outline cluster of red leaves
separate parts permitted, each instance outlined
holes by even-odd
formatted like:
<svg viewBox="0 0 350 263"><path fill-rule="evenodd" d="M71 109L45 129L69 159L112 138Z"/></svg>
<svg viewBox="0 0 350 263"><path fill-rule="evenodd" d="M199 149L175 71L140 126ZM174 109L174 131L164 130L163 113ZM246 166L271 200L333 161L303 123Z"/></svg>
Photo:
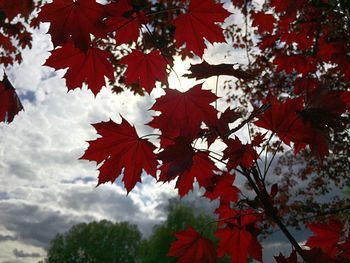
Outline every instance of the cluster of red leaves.
<svg viewBox="0 0 350 263"><path fill-rule="evenodd" d="M307 250L304 250L305 257L311 262L319 262L326 263L330 262L339 263L344 263L349 262L350 256L350 239L347 235L345 227L339 220L330 218L328 223L318 223L308 224L308 226L315 236L312 236L307 240L306 245L311 249ZM275 258L278 263L297 263L297 256L294 250L288 258L286 258L282 255L276 256Z"/></svg>
<svg viewBox="0 0 350 263"><path fill-rule="evenodd" d="M138 1L124 0L103 5L98 3L94 0L77 1L63 0L56 0L51 3L44 5L38 17L40 21L50 23L49 33L55 48L46 64L57 69L69 68L65 76L68 89L73 89L81 87L83 83L87 84L89 89L96 95L105 84L105 76L110 80L114 79L113 67L109 59L112 58L113 54L96 46L96 39L107 39L110 35L114 36L117 46L128 43L135 43L136 47L131 53L123 57L118 63L127 65L125 85L137 84L144 88L146 92L150 93L154 87L157 80L167 84L167 59L161 55L161 50L157 50L156 46L151 51L141 50L137 41L143 28L149 30L147 23L152 17L152 4L147 2L140 8ZM206 47L204 39L212 43L225 41L222 30L216 23L223 21L231 14L220 5L211 0L202 1L198 0L191 0L187 8L187 12L178 15L176 19L168 22L175 26L175 41L179 47L186 43L187 49L198 55L202 56Z"/></svg>
<svg viewBox="0 0 350 263"><path fill-rule="evenodd" d="M296 72L306 77L316 72L318 69L326 64L333 65L336 72L342 76L345 80L349 80L350 76L350 59L348 55L343 55L349 53L349 47L347 39L350 37L346 27L340 26L341 21L339 14L331 1L324 0L319 2L316 1L309 6L305 1L286 1L282 4L278 1L272 1L268 3L268 7L274 10L275 14L267 14L262 11L256 13L252 13L253 25L257 27L259 33L263 35L260 46L263 50L268 49L273 49L274 57L273 63L276 67L276 71L283 71L289 74Z"/></svg>
<svg viewBox="0 0 350 263"><path fill-rule="evenodd" d="M28 23L31 21L30 14L41 4L32 0L16 0L10 1L4 0L0 0L0 64L5 66L11 65L15 62L21 62L22 58L21 54L21 50L27 47L31 47L32 36L30 31L26 25ZM34 22L31 26L35 27ZM15 19L19 17L22 19Z"/></svg>
<svg viewBox="0 0 350 263"><path fill-rule="evenodd" d="M190 226L187 230L181 231L175 234L177 241L173 243L168 254L170 256L174 256L179 257L178 263L196 262L211 263L216 262L217 259L215 247L211 240L203 237L196 231Z"/></svg>
<svg viewBox="0 0 350 263"><path fill-rule="evenodd" d="M297 152L308 146L321 158L328 154L330 131L341 131L345 128L343 115L350 109L349 91L334 91L329 89L326 82L320 84L311 77L322 63L329 63L346 80L350 78L349 57L340 54L348 54L347 41L333 41L335 33L344 38L344 32L333 32L323 24L321 18L325 15L332 17L332 12L325 13L323 8L307 8L307 1L285 1L271 0L268 5L277 13L253 10L250 15L258 34L262 35L260 49L274 49L272 70L296 75L294 82L294 95L282 101L272 93L260 102L262 106L256 109L234 129L230 127L243 116L230 107L221 113L212 105L219 97L198 85L184 92L165 88L165 95L158 98L150 110L158 113L148 125L159 131L157 144L139 136L135 128L123 118L120 124L109 121L93 125L100 137L90 143L82 159L94 161L99 165L99 184L113 182L121 175L126 189L129 193L141 179L143 171L162 182L176 181L176 187L181 197L191 191L196 180L205 190L205 196L212 200L219 200L219 206L216 212L219 224L215 235L219 240L218 246L192 228L179 232L176 236L178 240L171 247L169 255L180 257L179 262L216 262L218 257L228 254L232 263L244 263L251 258L262 262L262 248L258 240L260 222L275 213L273 199L278 190L276 185L267 193L262 176L257 175L256 162L260 157L256 149L269 141L260 133L248 143L243 143L234 133L249 123L275 134L287 145L293 144ZM112 35L117 46L132 43L133 49L117 63L127 66L124 76L126 85L137 84L150 94L158 81L167 83L167 68L172 63L157 46L142 49L138 42L145 31L153 35L148 25L153 15L153 1L119 0L104 5L92 0L55 0L42 7L37 20L50 23L49 33L55 48L46 62L48 66L58 69L67 69L65 76L68 89L76 89L85 83L96 96L105 84L105 77L111 80L115 77L111 51L102 49L98 44ZM180 1L181 9L176 18L166 21L175 28L174 40L178 47L186 45L187 51L202 57L206 47L205 42L224 42L225 38L218 23L222 23L230 14L224 7L213 0ZM341 222L333 220L327 224L310 224L309 228L316 234L306 242L312 250L304 251L304 257L314 261L316 253L321 251L324 259L340 261L349 257L349 238L341 240L345 228ZM204 79L214 76L227 75L246 80L254 79L251 73L236 69L230 64L213 65L203 62L191 67L189 77ZM1 97L0 120L11 120L21 107L13 88L6 79L0 86ZM244 175L257 193L257 200L250 200L240 196L240 190L234 185L235 177L234 170ZM0 9L9 19L20 13L25 17L29 15L28 1L22 1L23 5L16 6L0 1ZM222 156L208 149L217 139L227 146ZM298 262L294 251L289 258L276 257L277 262ZM246 14L247 1L236 1L235 5L242 8ZM0 33L0 45L12 49L11 43L2 39ZM199 140L207 142L207 149L196 148ZM302 55L299 50L310 50L310 56ZM218 163L225 164L225 169L219 167Z"/></svg>

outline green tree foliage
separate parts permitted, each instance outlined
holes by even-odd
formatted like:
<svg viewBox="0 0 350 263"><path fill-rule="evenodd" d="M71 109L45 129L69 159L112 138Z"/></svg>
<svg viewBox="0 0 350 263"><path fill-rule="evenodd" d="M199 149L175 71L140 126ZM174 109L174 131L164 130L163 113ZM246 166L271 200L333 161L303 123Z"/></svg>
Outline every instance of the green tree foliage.
<svg viewBox="0 0 350 263"><path fill-rule="evenodd" d="M203 235L215 241L213 234L216 224L210 215L203 213L196 213L196 210L175 200L170 200L167 210L168 210L168 215L166 221L163 223L154 227L154 232L148 239L143 242L142 249L142 256L141 263L152 263L157 262L172 263L177 261L177 258L166 256L172 243L176 240L175 233L186 229L190 226L202 232ZM219 262L229 262L226 257Z"/></svg>
<svg viewBox="0 0 350 263"><path fill-rule="evenodd" d="M189 205L185 205L177 200L174 199L169 201L167 208L167 219L162 223L154 227L152 235L148 238L142 240L140 232L137 227L126 222L114 223L104 220L99 222L81 223L74 226L65 234L59 234L52 240L45 263L125 263L169 263L176 262L178 258L166 256L171 245L176 239L175 233L179 231L184 230L191 226L200 231L201 230L203 235L211 239L216 242L217 241L212 234L216 226L215 219L209 215L202 212L198 212ZM229 262L228 258L223 258L220 262L224 263Z"/></svg>
<svg viewBox="0 0 350 263"><path fill-rule="evenodd" d="M141 241L141 234L137 227L137 226L124 222L120 223L114 223L104 220L99 222L81 223L74 226L65 234L58 234L51 243L51 247L49 248L46 263L100 263L104 262L109 263L131 263L135 262Z"/></svg>

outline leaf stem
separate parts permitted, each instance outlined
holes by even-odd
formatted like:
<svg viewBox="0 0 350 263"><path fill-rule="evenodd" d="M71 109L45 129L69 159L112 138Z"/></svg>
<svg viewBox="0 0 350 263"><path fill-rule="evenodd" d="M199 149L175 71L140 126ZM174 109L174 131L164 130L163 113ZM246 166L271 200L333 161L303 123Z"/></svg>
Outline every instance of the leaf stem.
<svg viewBox="0 0 350 263"><path fill-rule="evenodd" d="M218 89L219 75L218 75L216 79L215 94L217 97L218 95ZM215 101L215 109L218 110L217 99Z"/></svg>
<svg viewBox="0 0 350 263"><path fill-rule="evenodd" d="M263 206L265 212L267 216L271 218L278 226L293 246L298 253L303 259L306 262L308 262L304 254L303 250L284 224L275 212L274 208L269 199L269 196L265 189L264 193L260 191L257 186L254 182L250 175L249 171L243 167L244 175L245 176L257 195Z"/></svg>
<svg viewBox="0 0 350 263"><path fill-rule="evenodd" d="M158 138L162 137L173 141L173 139L168 137L161 134L148 134L144 135L140 137L139 138L139 139L143 139L149 137L160 137Z"/></svg>
<svg viewBox="0 0 350 263"><path fill-rule="evenodd" d="M244 216L253 215L258 215L262 213L255 212L253 213L240 214L235 216L234 216L220 219L211 221L207 223L201 228L200 233L202 234L204 231L210 224L217 223L224 221L230 220L232 219L236 219ZM239 227L238 225L237 227Z"/></svg>
<svg viewBox="0 0 350 263"><path fill-rule="evenodd" d="M170 69L175 75L178 81L179 81L180 87L182 87L180 78L179 76L168 59L165 54L161 47L159 46L154 38L154 36L153 34L147 25L144 25L144 26L149 34L150 34L150 37L153 43L158 49L160 52L163 58L167 65L169 65Z"/></svg>
<svg viewBox="0 0 350 263"><path fill-rule="evenodd" d="M172 8L161 10L162 11L153 12L149 12L144 15L149 16L157 15L173 11L178 11L185 10L185 11L187 10L183 7L174 7L176 8Z"/></svg>

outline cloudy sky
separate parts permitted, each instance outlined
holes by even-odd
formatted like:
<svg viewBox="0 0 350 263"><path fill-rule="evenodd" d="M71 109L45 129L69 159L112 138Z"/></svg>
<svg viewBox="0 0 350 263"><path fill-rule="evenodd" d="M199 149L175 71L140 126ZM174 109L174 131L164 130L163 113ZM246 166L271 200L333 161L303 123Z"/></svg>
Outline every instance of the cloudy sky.
<svg viewBox="0 0 350 263"><path fill-rule="evenodd" d="M52 49L49 36L45 34L47 26L43 25L34 35L33 49L23 52L23 63L7 70L7 74L20 95L24 108L10 125L0 123L0 174L2 178L0 188L0 263L26 263L37 262L46 256L45 250L56 233L63 233L76 223L105 219L115 221L127 221L137 224L144 235L149 235L154 225L165 219L164 208L168 199L177 195L173 184L157 184L153 178L145 176L142 185L138 184L128 196L122 186L109 184L96 187L98 173L94 163L78 160L88 145L86 141L96 139L96 133L90 124L112 119L118 123L120 114L136 126L141 134L150 131L143 125L152 118L147 111L161 91L157 90L148 97L139 97L127 92L120 95L115 95L105 88L94 98L93 94L85 89L67 92L64 79L62 79L63 71L56 72L52 69L42 65ZM240 52L226 56L227 45L214 45L205 57L210 62L242 62L246 59ZM270 257L276 247L291 247L283 242L283 238L278 236L268 242L266 257ZM187 198L194 201L196 205L205 209L211 206L194 194ZM179 63L176 68L178 75L184 73L186 66ZM170 82L174 89L178 85L176 77L171 75ZM183 80L182 85L188 88L193 83Z"/></svg>

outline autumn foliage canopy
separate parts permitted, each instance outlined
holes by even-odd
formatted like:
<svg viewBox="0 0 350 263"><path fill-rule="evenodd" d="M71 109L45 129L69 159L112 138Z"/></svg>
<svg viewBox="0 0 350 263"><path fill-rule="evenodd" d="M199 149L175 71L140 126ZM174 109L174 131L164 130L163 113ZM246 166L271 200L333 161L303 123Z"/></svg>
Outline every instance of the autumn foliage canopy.
<svg viewBox="0 0 350 263"><path fill-rule="evenodd" d="M34 28L41 23L49 23L48 31L54 48L44 64L57 70L66 69L65 78L68 91L85 86L96 96L104 86L118 92L129 89L136 94L148 96L158 84L164 91L150 109L154 117L147 125L154 129L153 133L140 136L133 125L122 116L119 123L111 121L92 124L99 136L96 140L92 140L81 159L97 162L99 172L98 184L114 181L121 176L126 189L129 193L146 173L160 182L174 181L181 198L191 191L195 182L202 188L206 198L218 201L216 243L201 234L202 230L191 227L175 234L177 241L171 246L168 255L178 257L178 262L217 262L219 257L229 255L231 263L245 263L250 259L262 261L263 248L259 238L266 224L280 229L292 244L293 252L289 255L275 255L276 263L298 262L298 257L306 262L348 262L350 255L349 218L324 214L323 220L311 221L306 225L313 233L304 246L300 245L290 233L284 219L285 214L280 205L282 192L279 183L269 183L274 175L270 165L281 149L291 147L296 157L306 152L319 163L338 152L333 146L336 134L348 133L350 104L349 80L350 76L350 8L347 1L328 0L264 1L235 0L222 3L214 0L121 0L117 1L73 0L54 0L48 3L34 2L30 0L0 0L0 63L5 67L21 60L20 50L31 45L31 34L28 25ZM200 83L185 91L168 87L168 74L174 71L174 57L193 58L200 62L191 66L187 77L203 81L215 77L217 82L207 89ZM207 46L223 44L246 53L247 63L210 64L203 59ZM14 88L6 76L0 84L0 121L10 122L22 107ZM235 80L227 88L218 78ZM237 185L236 178L241 177L246 181L246 185ZM227 102L225 107L218 107L218 101ZM222 150L214 150L219 143ZM244 135L249 133L249 141Z"/></svg>

